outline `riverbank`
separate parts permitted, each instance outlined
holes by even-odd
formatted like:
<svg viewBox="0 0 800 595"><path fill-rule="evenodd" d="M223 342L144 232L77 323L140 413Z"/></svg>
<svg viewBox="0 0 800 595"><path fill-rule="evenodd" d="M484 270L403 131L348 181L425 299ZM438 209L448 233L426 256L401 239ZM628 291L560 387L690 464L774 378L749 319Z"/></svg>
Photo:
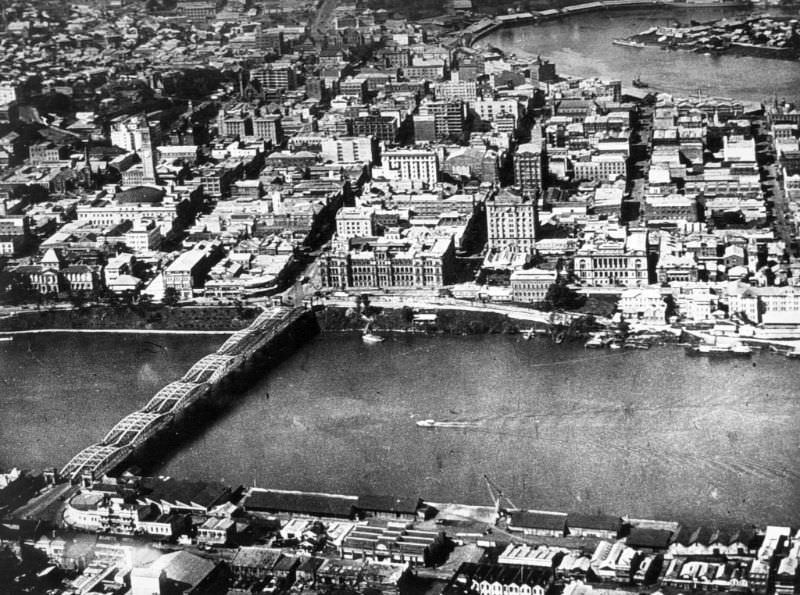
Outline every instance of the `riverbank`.
<svg viewBox="0 0 800 595"><path fill-rule="evenodd" d="M683 9L702 8L746 8L753 5L750 1L736 0L728 2L702 2L696 3L676 2L668 0L604 0L600 1L569 5L561 8L552 8L539 11L521 12L491 17L483 14L477 15L475 21L464 30L467 45L471 46L483 38L499 30L554 20L562 19L566 17L594 12L628 10L645 8L650 9L664 9L679 8Z"/></svg>
<svg viewBox="0 0 800 595"><path fill-rule="evenodd" d="M691 26L653 27L622 40L614 40L613 43L638 47L654 47L666 50L690 52L714 55L728 54L737 56L787 60L797 60L799 48L794 39L795 35L794 20L788 17L752 17L732 20L725 19L699 24L693 22Z"/></svg>
<svg viewBox="0 0 800 595"><path fill-rule="evenodd" d="M148 304L127 306L96 306L68 309L47 309L23 311L0 319L0 333L5 334L26 331L63 331L67 330L98 331L150 332L178 331L194 333L200 331L232 332L247 327L262 309L254 306L190 306L176 307Z"/></svg>

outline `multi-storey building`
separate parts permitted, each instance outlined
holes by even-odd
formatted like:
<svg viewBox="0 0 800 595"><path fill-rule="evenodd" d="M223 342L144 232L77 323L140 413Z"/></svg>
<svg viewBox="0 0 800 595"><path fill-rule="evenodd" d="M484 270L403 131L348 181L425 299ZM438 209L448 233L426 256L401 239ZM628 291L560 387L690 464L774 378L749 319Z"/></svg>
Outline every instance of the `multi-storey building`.
<svg viewBox="0 0 800 595"><path fill-rule="evenodd" d="M324 160L329 160L337 163L356 162L371 163L374 156L374 139L370 137L340 137L342 138L324 139L321 143L321 155Z"/></svg>
<svg viewBox="0 0 800 595"><path fill-rule="evenodd" d="M608 242L597 245L586 245L577 252L574 262L575 273L584 285L591 286L607 286L611 285L634 286L645 286L648 282L648 267L645 240L646 234L640 233L630 234L625 242Z"/></svg>
<svg viewBox="0 0 800 595"><path fill-rule="evenodd" d="M454 270L454 244L452 235L447 237L437 236L412 240L407 239L393 240L378 238L349 251L338 249L323 253L320 262L323 281L327 287L363 289L435 289L452 282Z"/></svg>
<svg viewBox="0 0 800 595"><path fill-rule="evenodd" d="M445 66L444 60L437 59L427 60L420 60L414 59L411 65L407 66L403 70L406 79L412 80L423 79L421 80L437 81L443 78L444 74Z"/></svg>
<svg viewBox="0 0 800 595"><path fill-rule="evenodd" d="M605 181L612 180L626 175L627 165L626 157L622 154L602 154L600 155L594 155L587 161L577 161L573 162L574 180Z"/></svg>
<svg viewBox="0 0 800 595"><path fill-rule="evenodd" d="M498 115L504 114L513 116L515 123L520 118L520 107L519 102L515 99L480 99L469 101L469 107L484 121L489 122L493 122Z"/></svg>
<svg viewBox="0 0 800 595"><path fill-rule="evenodd" d="M138 151L141 147L141 134L142 126L141 121L144 117L138 114L133 116L120 116L112 120L110 128L110 139L112 144L129 152Z"/></svg>
<svg viewBox="0 0 800 595"><path fill-rule="evenodd" d="M274 148L280 146L283 140L283 135L281 125L281 116L276 114L271 114L267 115L254 117L252 121L253 129L253 136L269 141Z"/></svg>
<svg viewBox="0 0 800 595"><path fill-rule="evenodd" d="M157 184L156 167L154 148L151 139L151 134L149 125L145 119L141 119L139 134L141 138L141 146L138 153L141 160L142 170L142 183L153 185Z"/></svg>
<svg viewBox="0 0 800 595"><path fill-rule="evenodd" d="M466 102L475 102L477 95L477 81L450 80L437 82L433 85L434 93L437 100L460 100Z"/></svg>
<svg viewBox="0 0 800 595"><path fill-rule="evenodd" d="M696 196L671 193L666 195L646 195L643 207L644 218L648 221L663 220L682 220L692 222L697 221L697 211Z"/></svg>
<svg viewBox="0 0 800 595"><path fill-rule="evenodd" d="M2 82L0 85L0 104L7 104L16 101L18 98L18 92L17 87L15 84L8 82Z"/></svg>
<svg viewBox="0 0 800 595"><path fill-rule="evenodd" d="M216 16L216 3L212 0L185 0L177 3L177 14L190 22L200 24L206 23L212 21Z"/></svg>
<svg viewBox="0 0 800 595"><path fill-rule="evenodd" d="M536 202L525 196L518 194L507 189L503 189L492 199L486 201L486 211L488 235L488 247L493 250L509 250L526 253L533 251L536 239Z"/></svg>
<svg viewBox="0 0 800 595"><path fill-rule="evenodd" d="M295 71L291 64L280 62L275 62L267 65L261 68L253 69L250 73L251 79L258 81L263 89L282 89L291 90L295 88L296 82Z"/></svg>
<svg viewBox="0 0 800 595"><path fill-rule="evenodd" d="M554 270L545 270L533 268L531 269L522 269L511 272L510 281L513 302L537 304L544 302L549 288L556 281L556 274Z"/></svg>
<svg viewBox="0 0 800 595"><path fill-rule="evenodd" d="M396 117L374 114L362 116L358 116L352 120L353 135L363 137L373 136L379 141L390 143L394 143L398 129L398 123Z"/></svg>
<svg viewBox="0 0 800 595"><path fill-rule="evenodd" d="M394 174L399 180L420 181L432 185L437 182L438 174L437 154L432 150L426 149L399 149L385 151L382 155L383 170Z"/></svg>
<svg viewBox="0 0 800 595"><path fill-rule="evenodd" d="M541 138L526 144L520 145L514 155L514 176L515 184L520 187L523 194L528 196L532 196L539 192L543 186L545 172L544 168L545 152Z"/></svg>
<svg viewBox="0 0 800 595"><path fill-rule="evenodd" d="M193 289L202 285L202 278L208 267L209 253L204 249L196 248L183 253L163 270L164 288L176 290L181 299L190 299L193 294Z"/></svg>
<svg viewBox="0 0 800 595"><path fill-rule="evenodd" d="M459 135L463 133L465 118L465 103L459 99L455 100L447 100L437 101L426 99L421 102L419 109L419 116L433 116L435 135L439 139L453 135Z"/></svg>
<svg viewBox="0 0 800 595"><path fill-rule="evenodd" d="M336 215L336 231L338 239L343 240L348 240L352 238L367 237L374 235L375 219L375 212L373 208L341 207Z"/></svg>

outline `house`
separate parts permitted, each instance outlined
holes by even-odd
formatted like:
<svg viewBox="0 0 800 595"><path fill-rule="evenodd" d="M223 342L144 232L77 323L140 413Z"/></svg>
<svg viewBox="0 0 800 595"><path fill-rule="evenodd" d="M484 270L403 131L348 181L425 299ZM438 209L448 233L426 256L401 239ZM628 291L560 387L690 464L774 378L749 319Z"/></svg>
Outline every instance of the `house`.
<svg viewBox="0 0 800 595"><path fill-rule="evenodd" d="M87 265L79 264L64 267L60 272L64 279L67 289L71 292L80 291L93 292L96 288L96 277L93 269Z"/></svg>
<svg viewBox="0 0 800 595"><path fill-rule="evenodd" d="M197 536L198 543L209 545L223 545L229 542L236 532L236 526L235 521L229 518L212 518L207 519L198 529Z"/></svg>
<svg viewBox="0 0 800 595"><path fill-rule="evenodd" d="M21 248L25 239L23 235L0 235L0 256L11 256L18 252Z"/></svg>
<svg viewBox="0 0 800 595"><path fill-rule="evenodd" d="M662 324L665 322L666 304L664 297L659 289L653 288L630 288L622 291L620 297L618 304L618 308L626 320L645 321L645 322Z"/></svg>
<svg viewBox="0 0 800 595"><path fill-rule="evenodd" d="M544 595L552 583L552 570L522 566L510 566L495 564L479 564L464 562L459 568L443 591L443 595L460 595L465 594L488 595Z"/></svg>
<svg viewBox="0 0 800 595"><path fill-rule="evenodd" d="M324 562L324 559L311 556L299 558L299 563L296 569L296 580L311 584L315 584L317 577L317 571Z"/></svg>
<svg viewBox="0 0 800 595"><path fill-rule="evenodd" d="M528 535L562 537L566 535L567 525L567 514L561 513L526 510L518 510L512 512L508 524L509 531L516 531Z"/></svg>

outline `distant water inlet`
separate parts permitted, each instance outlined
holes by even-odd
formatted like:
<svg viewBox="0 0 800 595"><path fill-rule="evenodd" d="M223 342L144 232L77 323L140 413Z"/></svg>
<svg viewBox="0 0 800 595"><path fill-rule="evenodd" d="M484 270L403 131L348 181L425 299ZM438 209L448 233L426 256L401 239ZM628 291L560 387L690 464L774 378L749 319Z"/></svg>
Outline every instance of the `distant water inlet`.
<svg viewBox="0 0 800 595"><path fill-rule="evenodd" d="M677 22L687 24L692 21L707 22L724 17L745 16L750 10L730 8L676 8L656 10L633 9L622 12L595 12L567 17L563 19L496 31L478 43L493 45L509 52L522 51L549 59L557 65L557 72L580 76L622 80L625 86L630 86L635 78L639 78L649 85L649 89L685 96L701 93L705 96L723 96L745 101L760 102L772 100L774 96L791 101L800 100L800 71L795 62L764 58L739 57L725 54L718 56L663 50L655 47L639 48L615 44L613 40L626 38L654 26L672 26ZM771 13L790 16L789 12L774 8Z"/></svg>

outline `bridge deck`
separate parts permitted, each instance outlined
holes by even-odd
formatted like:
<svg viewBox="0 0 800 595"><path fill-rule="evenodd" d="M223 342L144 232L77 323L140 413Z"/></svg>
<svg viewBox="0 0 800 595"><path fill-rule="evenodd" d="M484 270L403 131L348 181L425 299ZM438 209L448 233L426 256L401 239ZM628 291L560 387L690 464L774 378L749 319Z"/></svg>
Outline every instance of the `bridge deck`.
<svg viewBox="0 0 800 595"><path fill-rule="evenodd" d="M95 476L106 472L126 456L137 439L149 432L169 414L186 406L208 388L207 384L217 381L246 356L268 343L280 332L298 320L305 310L301 308L292 308L277 306L262 312L247 328L233 333L214 354L207 355L195 363L180 381L170 383L157 392L143 408L130 414L121 420L109 431L101 442L89 446L74 456L61 470L61 475L73 481L84 471L89 471Z"/></svg>

